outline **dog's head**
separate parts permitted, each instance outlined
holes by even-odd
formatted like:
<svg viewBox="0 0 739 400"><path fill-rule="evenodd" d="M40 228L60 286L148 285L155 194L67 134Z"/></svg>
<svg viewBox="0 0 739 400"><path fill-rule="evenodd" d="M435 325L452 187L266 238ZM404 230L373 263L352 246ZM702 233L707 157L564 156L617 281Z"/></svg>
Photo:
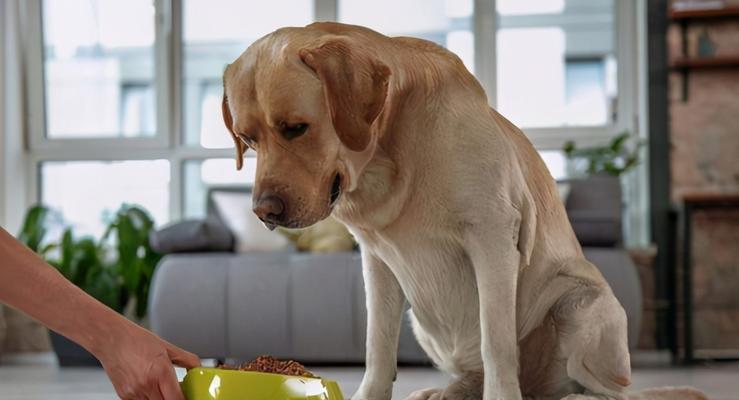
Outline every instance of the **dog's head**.
<svg viewBox="0 0 739 400"><path fill-rule="evenodd" d="M378 141L373 125L385 105L390 70L369 52L345 36L306 34L305 28L289 28L272 33L249 47L224 73L224 96L222 106L224 121L234 140L237 152L237 168L241 168L245 151L250 147L257 152L256 182L253 191L253 210L270 229L278 225L295 228L308 226L327 217L341 197L343 191L353 190Z"/></svg>

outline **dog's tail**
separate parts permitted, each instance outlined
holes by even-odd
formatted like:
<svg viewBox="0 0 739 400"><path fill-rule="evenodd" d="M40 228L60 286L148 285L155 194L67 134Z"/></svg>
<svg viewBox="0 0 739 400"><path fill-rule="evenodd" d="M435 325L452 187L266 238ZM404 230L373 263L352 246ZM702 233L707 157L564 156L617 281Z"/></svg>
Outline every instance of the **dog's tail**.
<svg viewBox="0 0 739 400"><path fill-rule="evenodd" d="M709 400L707 396L701 392L691 387L682 386L680 387L671 387L651 388L629 393L628 398L630 400Z"/></svg>

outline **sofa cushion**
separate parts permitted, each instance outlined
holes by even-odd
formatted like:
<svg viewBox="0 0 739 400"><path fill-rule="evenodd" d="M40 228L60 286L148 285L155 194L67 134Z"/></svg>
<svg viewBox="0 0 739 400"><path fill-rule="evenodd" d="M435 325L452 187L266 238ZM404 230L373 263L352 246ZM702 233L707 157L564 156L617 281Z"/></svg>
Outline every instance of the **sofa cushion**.
<svg viewBox="0 0 739 400"><path fill-rule="evenodd" d="M355 243L353 237L344 224L340 222L333 216L330 216L325 219L305 228L299 229L295 229L279 228L278 231L294 242L297 249L302 252L325 253L348 252L352 251L355 247Z"/></svg>
<svg viewBox="0 0 739 400"><path fill-rule="evenodd" d="M162 259L155 273L149 299L151 329L161 337L204 358L216 358L238 362L249 360L263 354L309 362L352 363L363 362L365 355L366 310L360 255L354 252L323 254L284 252L237 254L169 255ZM402 324L398 352L398 362L412 364L427 363L428 359L417 343L406 315Z"/></svg>
<svg viewBox="0 0 739 400"><path fill-rule="evenodd" d="M152 233L150 237L150 246L156 251L164 254L190 252L229 252L233 250L234 242L233 236L228 228L218 221L213 219L206 220L190 220L172 224Z"/></svg>

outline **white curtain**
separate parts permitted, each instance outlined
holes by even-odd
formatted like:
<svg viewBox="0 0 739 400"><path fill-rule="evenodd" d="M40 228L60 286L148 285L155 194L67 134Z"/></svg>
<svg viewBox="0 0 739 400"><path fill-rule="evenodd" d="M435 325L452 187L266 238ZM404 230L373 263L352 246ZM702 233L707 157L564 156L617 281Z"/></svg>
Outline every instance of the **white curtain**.
<svg viewBox="0 0 739 400"><path fill-rule="evenodd" d="M12 233L16 233L20 226L28 201L26 197L28 180L27 176L28 172L27 155L25 145L25 125L24 117L25 97L23 92L25 76L23 46L22 39L24 0L0 0L0 65L0 119L0 224Z"/></svg>

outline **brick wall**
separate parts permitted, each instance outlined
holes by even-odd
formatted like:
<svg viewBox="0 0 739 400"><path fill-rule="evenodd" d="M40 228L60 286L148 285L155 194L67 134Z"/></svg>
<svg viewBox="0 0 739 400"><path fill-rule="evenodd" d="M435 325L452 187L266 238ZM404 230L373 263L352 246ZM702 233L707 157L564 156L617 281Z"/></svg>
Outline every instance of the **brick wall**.
<svg viewBox="0 0 739 400"><path fill-rule="evenodd" d="M688 97L686 101L682 97L683 81L680 73L670 73L669 84L669 116L671 151L672 199L678 205L683 194L701 192L739 193L739 67L722 69L691 70L688 79ZM711 211L696 213L693 222L693 255L694 342L697 349L739 349L739 289L739 227L739 211ZM691 23L688 38L689 56L696 57L699 36L707 34L715 46L715 56L739 56L739 18L732 20L709 20ZM668 33L668 52L671 60L682 55L680 30L678 24L672 24ZM733 6L739 6L739 0L725 2Z"/></svg>
<svg viewBox="0 0 739 400"><path fill-rule="evenodd" d="M736 349L735 357L739 352L739 211L723 211L713 210L696 212L693 220L695 232L692 245L693 259L693 268L694 342L697 349Z"/></svg>
<svg viewBox="0 0 739 400"><path fill-rule="evenodd" d="M672 189L673 200L678 201L682 193L701 191L724 192L739 192L739 68L719 69L691 70L688 80L688 100L682 101L682 78L680 73L671 73L670 78L670 104L669 108L671 145ZM709 20L705 22L695 22L690 25L688 40L689 56L696 56L698 38L704 29L715 44L715 56L731 55L739 57L739 19L732 21ZM682 56L679 26L672 23L668 35L668 48L670 60ZM739 0L733 4L739 7Z"/></svg>

